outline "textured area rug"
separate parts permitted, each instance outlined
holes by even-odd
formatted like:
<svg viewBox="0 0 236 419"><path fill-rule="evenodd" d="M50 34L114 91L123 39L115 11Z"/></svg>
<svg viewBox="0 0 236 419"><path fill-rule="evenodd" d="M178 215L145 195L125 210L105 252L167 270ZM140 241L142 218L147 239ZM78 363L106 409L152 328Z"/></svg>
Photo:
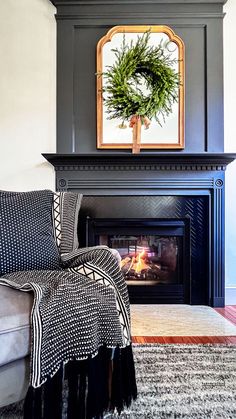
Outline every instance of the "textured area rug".
<svg viewBox="0 0 236 419"><path fill-rule="evenodd" d="M134 345L134 352L139 396L130 408L120 415L121 419L153 419L174 419L178 418L187 419L230 419L236 418L236 345L153 345ZM0 410L0 419L22 419L22 405L21 403ZM119 417L115 414L107 414L104 419L114 419ZM67 418L64 413L63 419Z"/></svg>
<svg viewBox="0 0 236 419"><path fill-rule="evenodd" d="M171 304L159 305L132 305L131 306L132 332L132 336L236 336L236 326L219 314L213 308L206 306L196 306Z"/></svg>
<svg viewBox="0 0 236 419"><path fill-rule="evenodd" d="M147 418L171 418L198 419L202 418L217 419L223 418L225 419L236 418L236 346L215 345L141 345L135 347L135 354L138 388L139 396L129 411L122 413L121 418ZM115 418L111 414L108 418Z"/></svg>

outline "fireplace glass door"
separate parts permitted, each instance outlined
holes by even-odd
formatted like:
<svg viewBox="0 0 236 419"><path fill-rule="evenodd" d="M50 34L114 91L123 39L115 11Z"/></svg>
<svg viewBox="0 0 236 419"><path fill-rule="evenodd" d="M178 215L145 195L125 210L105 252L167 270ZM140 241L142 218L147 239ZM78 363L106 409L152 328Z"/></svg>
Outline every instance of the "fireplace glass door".
<svg viewBox="0 0 236 419"><path fill-rule="evenodd" d="M145 285L173 283L180 283L183 281L183 277L179 275L180 273L180 266L179 253L181 254L183 245L181 237L175 235L171 236L146 234L147 235L134 234L126 235L121 234L117 235L100 235L100 244L105 244L114 249L118 250L121 257L121 268L129 285L134 284L141 284Z"/></svg>
<svg viewBox="0 0 236 419"><path fill-rule="evenodd" d="M118 251L121 259L120 266L126 280L128 286L131 302L140 303L167 302L184 303L189 303L190 259L189 226L188 220L178 219L92 219L88 218L86 231L87 245L105 245Z"/></svg>

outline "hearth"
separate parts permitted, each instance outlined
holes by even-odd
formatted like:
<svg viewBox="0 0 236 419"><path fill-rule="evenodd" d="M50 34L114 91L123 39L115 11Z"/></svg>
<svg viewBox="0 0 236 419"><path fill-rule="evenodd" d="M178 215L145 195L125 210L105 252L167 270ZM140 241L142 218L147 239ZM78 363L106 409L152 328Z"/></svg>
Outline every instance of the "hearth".
<svg viewBox="0 0 236 419"><path fill-rule="evenodd" d="M124 274L128 287L131 302L140 303L151 303L155 302L176 303L190 303L190 222L189 218L183 219L147 219L139 218L135 219L121 218L117 219L107 218L94 219L87 216L86 227L86 246L102 245L106 245L118 251L121 257L121 268Z"/></svg>

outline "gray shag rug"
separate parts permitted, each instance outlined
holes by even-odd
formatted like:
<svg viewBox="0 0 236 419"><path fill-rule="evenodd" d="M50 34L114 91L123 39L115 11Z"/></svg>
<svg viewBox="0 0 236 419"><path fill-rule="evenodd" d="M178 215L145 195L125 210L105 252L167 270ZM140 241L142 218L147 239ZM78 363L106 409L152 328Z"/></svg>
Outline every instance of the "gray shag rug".
<svg viewBox="0 0 236 419"><path fill-rule="evenodd" d="M119 416L115 414L106 414L103 419L127 418L132 419L172 418L197 419L205 418L214 419L236 419L236 345L171 345L148 344L144 345L134 345L134 353L136 364L136 372L139 398L126 410ZM0 419L22 419L22 402L0 409ZM63 419L67 418L64 413Z"/></svg>

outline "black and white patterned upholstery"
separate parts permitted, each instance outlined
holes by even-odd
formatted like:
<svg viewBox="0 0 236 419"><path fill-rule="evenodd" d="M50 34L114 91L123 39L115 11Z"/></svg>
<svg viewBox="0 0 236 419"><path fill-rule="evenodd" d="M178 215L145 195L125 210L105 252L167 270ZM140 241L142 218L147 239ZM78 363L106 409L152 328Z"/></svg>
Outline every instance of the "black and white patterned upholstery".
<svg viewBox="0 0 236 419"><path fill-rule="evenodd" d="M63 254L72 252L79 247L79 244L77 232L78 219L80 207L81 206L82 194L73 193L69 192L54 193L53 202L53 221L55 238L60 254Z"/></svg>
<svg viewBox="0 0 236 419"><path fill-rule="evenodd" d="M0 275L17 271L38 269L45 270L52 270L59 269L60 265L60 261L58 249L55 242L52 225L52 212L53 192L44 190L46 191L37 191L17 193L11 192L0 192Z"/></svg>
<svg viewBox="0 0 236 419"><path fill-rule="evenodd" d="M21 193L10 193L0 192L0 277L0 285L35 294L31 318L31 352L30 383L24 406L24 419L48 419L61 417L61 409L62 383L65 377L68 381L68 418L94 419L103 417L103 413L110 409L119 412L135 398L137 394L130 330L130 312L127 288L116 255L106 246L78 249L77 228L78 214L82 196L78 194L67 193L55 194L49 190ZM77 402L80 398L80 409Z"/></svg>

